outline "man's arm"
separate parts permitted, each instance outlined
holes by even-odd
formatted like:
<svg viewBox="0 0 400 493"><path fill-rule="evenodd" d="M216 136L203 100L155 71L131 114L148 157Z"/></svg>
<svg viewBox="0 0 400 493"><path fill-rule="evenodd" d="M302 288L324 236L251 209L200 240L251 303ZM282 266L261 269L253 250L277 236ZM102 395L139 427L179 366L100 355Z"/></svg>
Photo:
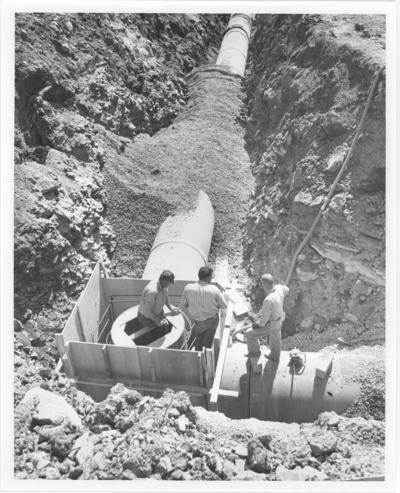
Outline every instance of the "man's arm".
<svg viewBox="0 0 400 493"><path fill-rule="evenodd" d="M175 315L179 313L180 313L180 311L178 307L175 307L171 305L169 299L168 295L167 294L165 304L170 311L171 312L170 315Z"/></svg>
<svg viewBox="0 0 400 493"><path fill-rule="evenodd" d="M288 286L284 285L281 285L282 290L284 297L289 293L289 289Z"/></svg>
<svg viewBox="0 0 400 493"><path fill-rule="evenodd" d="M265 299L262 306L260 317L260 328L264 328L270 319L271 315L271 307L270 303L268 299Z"/></svg>
<svg viewBox="0 0 400 493"><path fill-rule="evenodd" d="M216 294L217 301L217 305L219 309L226 309L227 307L227 303L221 291L217 288L218 290Z"/></svg>

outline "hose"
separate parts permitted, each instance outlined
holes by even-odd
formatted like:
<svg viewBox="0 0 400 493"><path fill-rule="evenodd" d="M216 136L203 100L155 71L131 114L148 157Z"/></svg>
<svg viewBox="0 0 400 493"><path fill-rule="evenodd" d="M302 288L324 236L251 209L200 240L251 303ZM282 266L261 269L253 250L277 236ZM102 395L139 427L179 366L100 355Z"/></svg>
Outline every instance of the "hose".
<svg viewBox="0 0 400 493"><path fill-rule="evenodd" d="M344 172L356 146L370 106L378 83L384 69L383 67L377 71L371 84L366 104L355 133L351 146L341 167L320 210L317 215L308 232L298 248L297 249L293 257L286 279L285 284L288 285L290 281L299 255L311 237L323 213L326 209L330 202L337 185Z"/></svg>

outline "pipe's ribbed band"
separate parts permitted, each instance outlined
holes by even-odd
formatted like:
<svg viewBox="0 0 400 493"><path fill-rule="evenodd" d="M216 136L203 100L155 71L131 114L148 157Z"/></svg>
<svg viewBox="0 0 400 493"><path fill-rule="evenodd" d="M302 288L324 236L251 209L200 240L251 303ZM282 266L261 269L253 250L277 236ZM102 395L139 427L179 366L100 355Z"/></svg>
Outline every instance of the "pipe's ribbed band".
<svg viewBox="0 0 400 493"><path fill-rule="evenodd" d="M161 242L154 245L151 250L151 253L157 248L162 245L167 244L175 243L176 244L183 244L188 246L194 249L201 256L204 261L205 265L207 262L207 257L205 253L194 244L181 240L167 240L162 242Z"/></svg>
<svg viewBox="0 0 400 493"><path fill-rule="evenodd" d="M244 32L246 36L247 39L250 40L250 36L246 29L240 24L232 24L226 28L223 34L225 36L230 30L234 29L238 29Z"/></svg>

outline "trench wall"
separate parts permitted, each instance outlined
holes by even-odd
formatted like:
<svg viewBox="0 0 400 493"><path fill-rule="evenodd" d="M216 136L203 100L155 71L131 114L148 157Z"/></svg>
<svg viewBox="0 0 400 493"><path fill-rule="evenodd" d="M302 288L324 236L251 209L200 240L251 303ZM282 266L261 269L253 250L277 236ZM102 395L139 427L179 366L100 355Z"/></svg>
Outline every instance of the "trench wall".
<svg viewBox="0 0 400 493"><path fill-rule="evenodd" d="M383 16L350 16L258 15L250 55L252 72L247 82L247 99L249 110L246 139L256 185L247 220L245 259L248 271L256 279L262 272L271 271L281 282L285 279L293 254L311 225L349 148L375 72L385 61L384 20ZM308 350L317 349L341 336L348 340L383 340L385 327L384 293L385 271L385 84L383 80L379 85L356 149L347 171L311 240L300 256L290 285L291 291L286 305L287 317L284 327L285 335L295 335L287 339L288 348L296 344ZM253 293L256 305L262 295L259 285L254 282Z"/></svg>

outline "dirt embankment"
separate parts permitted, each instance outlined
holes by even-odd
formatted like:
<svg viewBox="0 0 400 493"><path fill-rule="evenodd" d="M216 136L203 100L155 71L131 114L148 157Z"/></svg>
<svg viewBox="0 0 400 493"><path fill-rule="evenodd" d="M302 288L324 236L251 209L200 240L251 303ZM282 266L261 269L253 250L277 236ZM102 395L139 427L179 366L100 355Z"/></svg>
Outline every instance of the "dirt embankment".
<svg viewBox="0 0 400 493"><path fill-rule="evenodd" d="M380 16L308 16L274 15L258 17L250 54L252 71L248 81L249 116L247 126L247 148L251 158L256 187L248 217L245 254L248 270L256 278L265 271L272 271L281 282L285 280L293 254L310 227L324 200L349 147L366 101L370 84L378 68L384 67L385 47L384 17ZM317 228L309 244L300 255L291 281L284 332L291 336L286 341L287 347L299 346L304 350L315 350L336 341L339 335L345 340L380 341L384 340L385 198L385 82L383 78L379 85L351 162ZM260 299L260 290L255 283L253 290L256 301Z"/></svg>
<svg viewBox="0 0 400 493"><path fill-rule="evenodd" d="M80 291L83 280L90 271L91 262L101 259L107 263L115 247L115 236L105 216L107 204L104 192L102 169L113 165L114 153L121 153L138 133L152 134L170 123L186 104L187 96L185 73L215 57L227 16L204 15L62 14L17 14L16 19L16 43L15 214L15 288L16 314L19 319L27 308L36 312L49 302L54 303L53 296L64 290L70 295Z"/></svg>

